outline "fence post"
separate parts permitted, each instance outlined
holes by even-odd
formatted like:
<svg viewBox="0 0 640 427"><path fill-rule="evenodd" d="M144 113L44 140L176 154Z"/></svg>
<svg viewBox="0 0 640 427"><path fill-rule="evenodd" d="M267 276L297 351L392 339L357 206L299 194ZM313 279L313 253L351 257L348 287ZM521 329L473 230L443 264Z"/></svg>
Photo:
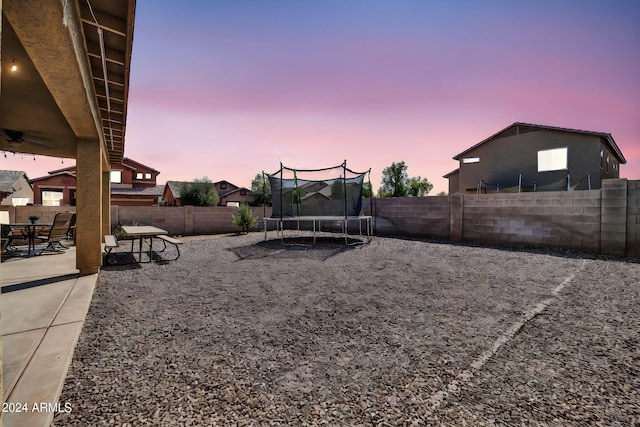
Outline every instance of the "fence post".
<svg viewBox="0 0 640 427"><path fill-rule="evenodd" d="M463 240L463 220L464 198L464 193L456 193L449 195L450 201L450 239L453 240L459 241Z"/></svg>
<svg viewBox="0 0 640 427"><path fill-rule="evenodd" d="M627 228L627 190L628 184L626 179L606 179L602 181L601 198L601 253L610 255L621 256L625 256L626 252Z"/></svg>

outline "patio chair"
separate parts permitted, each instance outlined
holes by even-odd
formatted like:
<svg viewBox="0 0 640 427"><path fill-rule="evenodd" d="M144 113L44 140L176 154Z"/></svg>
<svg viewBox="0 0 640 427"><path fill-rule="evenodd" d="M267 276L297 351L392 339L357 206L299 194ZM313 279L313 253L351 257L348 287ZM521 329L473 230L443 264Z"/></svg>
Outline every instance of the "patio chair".
<svg viewBox="0 0 640 427"><path fill-rule="evenodd" d="M11 228L8 224L10 224L10 219L8 211L0 211L1 238L1 251L3 254L6 250L6 253L11 254L15 251L14 240L16 240L16 237L20 238L14 234Z"/></svg>
<svg viewBox="0 0 640 427"><path fill-rule="evenodd" d="M15 240L15 237L12 232L11 227L6 224L1 224L1 252L4 253L5 251L9 254L13 253L15 248L13 245L13 240Z"/></svg>
<svg viewBox="0 0 640 427"><path fill-rule="evenodd" d="M67 231L66 236L63 240L68 241L73 241L74 246L75 244L75 239L76 217L76 213L73 213L69 222L69 226ZM61 242L63 241L59 241L57 244L64 249L69 249L69 246L66 245Z"/></svg>
<svg viewBox="0 0 640 427"><path fill-rule="evenodd" d="M61 244L61 241L67 239L67 236L72 218L75 214L71 212L58 212L55 216L51 228L46 236L36 236L36 239L42 240L42 243L47 243L46 247L40 251L39 255L48 250L58 253L65 252L60 248Z"/></svg>

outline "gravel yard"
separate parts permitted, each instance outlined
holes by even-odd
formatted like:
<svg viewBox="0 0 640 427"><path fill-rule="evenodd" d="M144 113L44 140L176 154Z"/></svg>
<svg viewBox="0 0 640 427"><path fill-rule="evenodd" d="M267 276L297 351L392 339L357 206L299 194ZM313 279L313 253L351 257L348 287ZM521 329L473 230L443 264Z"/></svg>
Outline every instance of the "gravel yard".
<svg viewBox="0 0 640 427"><path fill-rule="evenodd" d="M282 246L279 240L264 242L262 233L240 236L206 236L185 238L181 257L172 263L106 267L102 272L60 401L72 403L73 412L55 416L55 426L146 425L179 426L360 426L484 425L619 426L640 425L640 262L547 251L523 251L375 237L365 245L345 247L343 239L322 238L315 247Z"/></svg>

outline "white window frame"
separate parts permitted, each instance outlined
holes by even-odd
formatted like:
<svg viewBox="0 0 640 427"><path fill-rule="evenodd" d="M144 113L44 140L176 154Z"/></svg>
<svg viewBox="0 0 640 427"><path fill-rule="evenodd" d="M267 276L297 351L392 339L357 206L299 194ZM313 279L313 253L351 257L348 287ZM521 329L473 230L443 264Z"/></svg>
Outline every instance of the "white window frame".
<svg viewBox="0 0 640 427"><path fill-rule="evenodd" d="M27 197L15 197L11 199L12 201L12 206L26 206L30 201L31 200Z"/></svg>
<svg viewBox="0 0 640 427"><path fill-rule="evenodd" d="M42 190L41 195L41 200L42 206L62 206L63 204L64 195L63 191L57 190ZM60 197L49 197L54 194Z"/></svg>
<svg viewBox="0 0 640 427"><path fill-rule="evenodd" d="M462 161L465 164L469 164L478 163L480 162L480 158L478 157L470 157L468 158L463 158Z"/></svg>
<svg viewBox="0 0 640 427"><path fill-rule="evenodd" d="M110 173L110 183L113 183L118 184L122 183L122 170L112 170Z"/></svg>
<svg viewBox="0 0 640 427"><path fill-rule="evenodd" d="M537 168L538 172L542 172L564 170L568 170L568 147L558 147L558 148L539 150L537 154L538 167Z"/></svg>

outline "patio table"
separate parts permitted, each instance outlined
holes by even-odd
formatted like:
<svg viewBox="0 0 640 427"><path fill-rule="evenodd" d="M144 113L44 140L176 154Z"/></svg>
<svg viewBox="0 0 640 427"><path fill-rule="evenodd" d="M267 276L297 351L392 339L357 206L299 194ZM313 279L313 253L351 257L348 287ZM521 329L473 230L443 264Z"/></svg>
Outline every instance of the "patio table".
<svg viewBox="0 0 640 427"><path fill-rule="evenodd" d="M139 239L138 262L142 262L142 248L144 239L146 238L150 239L149 248L149 262L152 258L153 237L157 237L159 235L165 235L169 233L165 230L152 226L122 226L123 231L128 235ZM133 240L132 242L132 254L133 252Z"/></svg>
<svg viewBox="0 0 640 427"><path fill-rule="evenodd" d="M7 224L13 229L22 229L26 231L25 237L27 238L28 242L28 249L27 256L30 256L32 254L32 250L35 251L35 243L36 231L38 227L51 227L52 223L30 223L13 223Z"/></svg>

